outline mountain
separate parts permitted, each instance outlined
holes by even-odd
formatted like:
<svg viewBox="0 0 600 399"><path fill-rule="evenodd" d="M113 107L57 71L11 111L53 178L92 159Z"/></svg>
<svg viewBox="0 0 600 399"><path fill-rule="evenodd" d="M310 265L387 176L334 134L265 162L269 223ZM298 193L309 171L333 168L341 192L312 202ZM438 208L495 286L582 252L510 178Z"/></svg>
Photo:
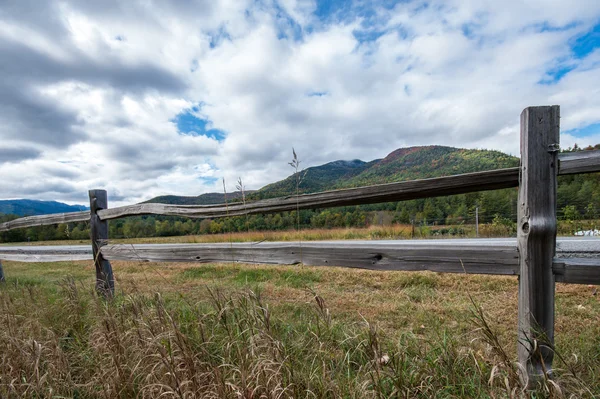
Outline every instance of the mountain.
<svg viewBox="0 0 600 399"><path fill-rule="evenodd" d="M145 202L146 203L158 203L180 205L199 205L218 204L225 203L225 198L224 193L206 193L198 196L184 196L168 195L155 197ZM227 202L237 202L241 200L242 196L241 190L235 192L227 193ZM253 190L246 191L246 195L252 194Z"/></svg>
<svg viewBox="0 0 600 399"><path fill-rule="evenodd" d="M368 162L360 160L340 160L309 168L299 172L301 182L298 188L299 193L310 193L329 190L443 176L501 168L518 166L519 158L497 151L465 149L443 146L416 146L395 150L382 159L378 159ZM249 201L296 194L296 173L284 179L270 184L258 190L245 192ZM197 196L189 197L169 195L156 197L145 202L185 205L203 205L224 203L224 193L208 193ZM228 201L237 202L241 197L241 192L227 193Z"/></svg>
<svg viewBox="0 0 600 399"><path fill-rule="evenodd" d="M89 207L81 205L69 205L54 201L47 201L24 199L17 199L15 200L0 200L0 214L14 214L20 216L25 216L49 214L73 212L89 210Z"/></svg>
<svg viewBox="0 0 600 399"><path fill-rule="evenodd" d="M301 182L299 188L299 193L306 193L323 191L328 190L340 182L346 181L362 173L381 160L366 162L357 159L348 161L344 160L333 161L323 165L308 168L299 172ZM249 197L255 199L269 198L288 195L296 193L296 173L285 179L268 185L262 188Z"/></svg>
<svg viewBox="0 0 600 399"><path fill-rule="evenodd" d="M338 182L337 188L361 186L411 180L453 175L495 169L519 166L519 159L501 152L492 150L481 150L465 149L442 146L423 146L397 149L359 174L347 180Z"/></svg>
<svg viewBox="0 0 600 399"><path fill-rule="evenodd" d="M419 179L459 174L501 168L519 166L519 159L498 151L464 149L442 146L421 146L396 149L384 158L368 162L358 160L348 161L337 161L300 171L301 182L299 186L299 193L308 193L336 189L362 186ZM263 199L296 194L296 175L294 174L285 179L265 186L252 195L251 199Z"/></svg>

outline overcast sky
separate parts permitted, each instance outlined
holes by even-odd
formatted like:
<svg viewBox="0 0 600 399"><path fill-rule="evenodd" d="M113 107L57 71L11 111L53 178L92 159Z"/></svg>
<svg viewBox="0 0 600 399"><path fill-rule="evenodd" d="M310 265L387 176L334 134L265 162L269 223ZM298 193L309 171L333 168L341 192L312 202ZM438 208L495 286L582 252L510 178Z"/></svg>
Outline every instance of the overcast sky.
<svg viewBox="0 0 600 399"><path fill-rule="evenodd" d="M221 178L225 178L230 191L240 176L250 190L290 175L293 146L305 167L340 159L375 160L402 146L441 144L462 147L496 149L518 155L518 123L521 110L528 105L561 104L561 146L600 144L600 0L487 0L403 1L224 0L174 1L130 0L76 1L0 0L0 199L27 198L87 203L87 189L106 188L112 206L133 203L164 194L194 195L222 190Z"/></svg>

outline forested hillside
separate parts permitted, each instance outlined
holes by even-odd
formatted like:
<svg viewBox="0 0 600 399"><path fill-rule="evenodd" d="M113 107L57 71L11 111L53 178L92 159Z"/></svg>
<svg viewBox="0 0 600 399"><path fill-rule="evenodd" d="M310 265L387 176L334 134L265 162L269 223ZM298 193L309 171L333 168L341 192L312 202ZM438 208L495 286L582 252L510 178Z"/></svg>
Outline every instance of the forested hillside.
<svg viewBox="0 0 600 399"><path fill-rule="evenodd" d="M376 160L369 162L358 160L344 161L346 160L339 160L322 165L308 168L299 172L300 182L298 189L298 193L311 193L329 190L335 188L344 187L346 182L368 169L381 160ZM253 193L250 197L252 199L260 199L271 198L295 194L297 181L296 174L294 174L285 179L268 185Z"/></svg>
<svg viewBox="0 0 600 399"><path fill-rule="evenodd" d="M203 205L225 203L225 197L224 193L207 193L196 196L179 196L171 195L159 196L144 202L149 203L159 203L181 205ZM239 191L234 191L236 192L227 193L227 201L236 201L242 197L242 193ZM254 192L248 190L247 194Z"/></svg>
<svg viewBox="0 0 600 399"><path fill-rule="evenodd" d="M440 146L427 146L425 147L412 147L398 149L356 176L344 182L340 182L340 186L352 187L427 178L452 175L473 172L517 166L519 162L518 158L496 151L464 149Z"/></svg>
<svg viewBox="0 0 600 399"><path fill-rule="evenodd" d="M298 188L299 193L308 193L329 190L419 179L443 176L509 167L518 166L518 158L496 151L463 149L441 146L426 146L424 147L412 147L395 150L384 158L368 162L358 160L348 161L337 161L304 170L299 172L301 183ZM253 194L252 198L270 198L296 194L296 174L281 181L265 186Z"/></svg>
<svg viewBox="0 0 600 399"><path fill-rule="evenodd" d="M17 199L13 200L0 200L0 214L12 214L20 216L24 216L46 214L64 213L80 211L90 209L86 206L80 205L69 205L54 201L47 201L24 199Z"/></svg>

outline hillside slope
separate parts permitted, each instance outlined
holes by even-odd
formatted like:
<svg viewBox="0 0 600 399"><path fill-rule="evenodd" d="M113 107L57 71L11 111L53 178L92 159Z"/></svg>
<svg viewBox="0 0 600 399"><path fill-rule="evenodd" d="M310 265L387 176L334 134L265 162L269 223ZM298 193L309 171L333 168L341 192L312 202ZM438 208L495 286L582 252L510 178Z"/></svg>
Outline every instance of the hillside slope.
<svg viewBox="0 0 600 399"><path fill-rule="evenodd" d="M497 151L464 149L442 146L425 146L423 147L411 147L398 149L389 154L384 158L353 178L343 181L339 181L337 187L352 187L410 180L436 177L518 166L520 159Z"/></svg>
<svg viewBox="0 0 600 399"><path fill-rule="evenodd" d="M197 196L184 196L168 195L155 197L145 202L146 203L158 203L180 205L204 205L225 203L225 198L224 193L207 193ZM236 192L227 193L227 202L235 202L241 199L242 193L238 191ZM248 190L246 193L248 195L254 191Z"/></svg>
<svg viewBox="0 0 600 399"><path fill-rule="evenodd" d="M301 182L299 188L299 193L310 193L328 190L442 176L509 167L518 166L519 159L498 151L465 149L442 146L421 146L396 149L384 158L367 162L360 160L340 160L313 167L300 171ZM256 200L296 194L296 175L293 174L284 179L267 185L256 191L246 191L249 200ZM156 197L145 202L185 205L203 205L224 203L224 193L209 193L191 197L169 195ZM228 200L235 202L241 198L241 192L232 192L227 195Z"/></svg>
<svg viewBox="0 0 600 399"><path fill-rule="evenodd" d="M302 181L299 188L300 193L305 193L410 180L452 175L479 171L518 166L520 159L497 151L464 149L442 146L423 146L397 149L382 159L366 162L358 160L350 161L337 161L315 167L308 168L304 171L299 172L302 177ZM266 186L257 191L251 198L270 198L295 194L296 186L296 178L294 174L285 179Z"/></svg>
<svg viewBox="0 0 600 399"><path fill-rule="evenodd" d="M300 172L301 183L299 189L300 193L306 193L323 191L331 189L332 185L336 185L340 182L346 181L360 174L381 160L366 162L357 159L352 161L341 160L335 161L322 165L308 168ZM267 185L256 192L250 197L254 199L275 197L288 195L296 193L296 174L292 174L283 180Z"/></svg>
<svg viewBox="0 0 600 399"><path fill-rule="evenodd" d="M46 201L26 199L17 199L15 200L0 200L0 214L11 214L21 216L25 216L60 213L74 212L88 210L89 207L81 205L69 205L54 201Z"/></svg>

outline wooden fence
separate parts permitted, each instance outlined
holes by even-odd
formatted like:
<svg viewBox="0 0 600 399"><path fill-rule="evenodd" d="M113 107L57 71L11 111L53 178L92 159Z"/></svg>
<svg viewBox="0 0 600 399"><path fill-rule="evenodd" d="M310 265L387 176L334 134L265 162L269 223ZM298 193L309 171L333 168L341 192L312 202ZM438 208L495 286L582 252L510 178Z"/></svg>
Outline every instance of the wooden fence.
<svg viewBox="0 0 600 399"><path fill-rule="evenodd" d="M556 197L557 175L600 172L600 151L585 151L559 154L559 106L528 107L521 113L521 162L520 167L339 190L226 205L199 205L139 204L108 209L106 190L90 190L90 212L84 212L26 217L0 224L0 231L59 223L90 221L93 258L95 262L98 292L108 297L114 294L114 279L110 260L137 260L193 262L231 262L274 264L298 264L363 268L377 270L427 270L439 272L519 275L519 334L518 357L532 385L552 370L554 333L554 282L586 284L600 284L600 259L556 258ZM432 245L424 241L360 241L281 243L176 244L155 246L108 245L108 220L129 216L154 214L200 218L213 218L288 211L299 209L321 208L398 201L506 188L519 186L517 245L486 246L452 240L451 245Z"/></svg>

